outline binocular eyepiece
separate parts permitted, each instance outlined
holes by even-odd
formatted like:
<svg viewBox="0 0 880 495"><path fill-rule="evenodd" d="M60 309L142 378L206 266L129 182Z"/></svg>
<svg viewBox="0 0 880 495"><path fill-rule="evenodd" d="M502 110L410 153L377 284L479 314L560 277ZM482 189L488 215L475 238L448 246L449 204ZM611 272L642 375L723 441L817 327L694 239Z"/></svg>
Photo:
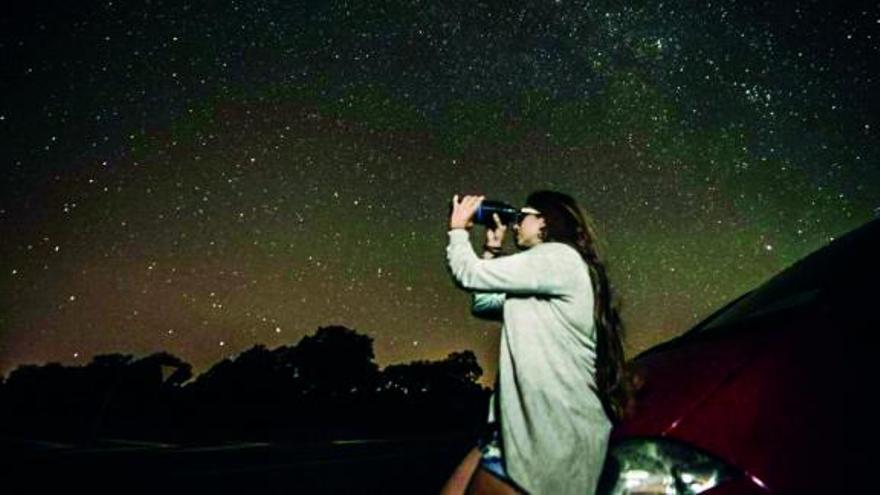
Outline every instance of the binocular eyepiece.
<svg viewBox="0 0 880 495"><path fill-rule="evenodd" d="M502 223L506 225L517 224L521 213L519 209L501 201L489 200L483 200L475 212L473 218L474 223L490 227L495 227L495 221L492 214L497 213Z"/></svg>

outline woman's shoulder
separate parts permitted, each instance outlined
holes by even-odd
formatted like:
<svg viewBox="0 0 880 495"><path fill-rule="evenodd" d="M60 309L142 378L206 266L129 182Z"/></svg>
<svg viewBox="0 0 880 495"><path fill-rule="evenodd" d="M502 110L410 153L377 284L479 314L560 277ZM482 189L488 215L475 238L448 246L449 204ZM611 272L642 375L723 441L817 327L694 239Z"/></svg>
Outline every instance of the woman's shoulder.
<svg viewBox="0 0 880 495"><path fill-rule="evenodd" d="M579 252L572 246L566 243L553 241L541 243L533 247L536 256L540 256L541 260L540 265L545 268L547 275L554 277L559 281L563 281L575 293L581 293L585 287L590 287L590 276L586 263Z"/></svg>
<svg viewBox="0 0 880 495"><path fill-rule="evenodd" d="M535 254L550 261L555 266L560 270L569 271L574 274L582 272L576 268L586 267L586 263L581 255L575 248L567 243L553 241L551 242L545 242L533 247L532 250L537 250Z"/></svg>
<svg viewBox="0 0 880 495"><path fill-rule="evenodd" d="M537 245L532 248L534 250L538 250L535 252L552 256L562 256L574 259L582 260L581 254L572 246L563 242L551 241L549 242L544 242Z"/></svg>

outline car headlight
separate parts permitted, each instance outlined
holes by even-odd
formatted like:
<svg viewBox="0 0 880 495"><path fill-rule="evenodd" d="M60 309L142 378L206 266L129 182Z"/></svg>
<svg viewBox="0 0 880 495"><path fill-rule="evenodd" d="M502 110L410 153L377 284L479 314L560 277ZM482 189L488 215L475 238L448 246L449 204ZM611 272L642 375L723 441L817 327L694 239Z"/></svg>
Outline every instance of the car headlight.
<svg viewBox="0 0 880 495"><path fill-rule="evenodd" d="M664 439L629 439L610 447L598 493L610 495L693 495L701 493L737 476L737 471L719 460L684 444Z"/></svg>

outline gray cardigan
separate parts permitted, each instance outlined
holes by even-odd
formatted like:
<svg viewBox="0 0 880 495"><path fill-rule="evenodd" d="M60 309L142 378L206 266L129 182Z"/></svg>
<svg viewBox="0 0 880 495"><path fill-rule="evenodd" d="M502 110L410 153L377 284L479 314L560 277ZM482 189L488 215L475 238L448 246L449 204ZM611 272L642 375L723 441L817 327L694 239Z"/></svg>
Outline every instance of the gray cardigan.
<svg viewBox="0 0 880 495"><path fill-rule="evenodd" d="M473 293L472 313L478 317L503 321L499 357L498 384L491 400L498 406L503 455L508 475L532 494L590 494L595 490L605 457L611 425L594 390L596 336L593 315L593 293L588 268L578 252L573 247L557 242L542 243L519 253L488 260L479 258L473 250L467 229L453 229L448 232L447 261L450 272L459 286ZM494 407L490 407L489 420L494 421Z"/></svg>

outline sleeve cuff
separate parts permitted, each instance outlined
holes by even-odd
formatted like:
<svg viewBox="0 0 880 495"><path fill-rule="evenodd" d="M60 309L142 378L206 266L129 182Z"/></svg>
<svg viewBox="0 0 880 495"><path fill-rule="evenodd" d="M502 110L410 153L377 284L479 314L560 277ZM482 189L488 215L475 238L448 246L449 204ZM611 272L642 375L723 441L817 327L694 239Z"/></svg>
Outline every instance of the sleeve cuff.
<svg viewBox="0 0 880 495"><path fill-rule="evenodd" d="M463 240L469 241L469 232L465 229L456 228L458 229L452 229L448 231L448 234L450 242L459 242Z"/></svg>

